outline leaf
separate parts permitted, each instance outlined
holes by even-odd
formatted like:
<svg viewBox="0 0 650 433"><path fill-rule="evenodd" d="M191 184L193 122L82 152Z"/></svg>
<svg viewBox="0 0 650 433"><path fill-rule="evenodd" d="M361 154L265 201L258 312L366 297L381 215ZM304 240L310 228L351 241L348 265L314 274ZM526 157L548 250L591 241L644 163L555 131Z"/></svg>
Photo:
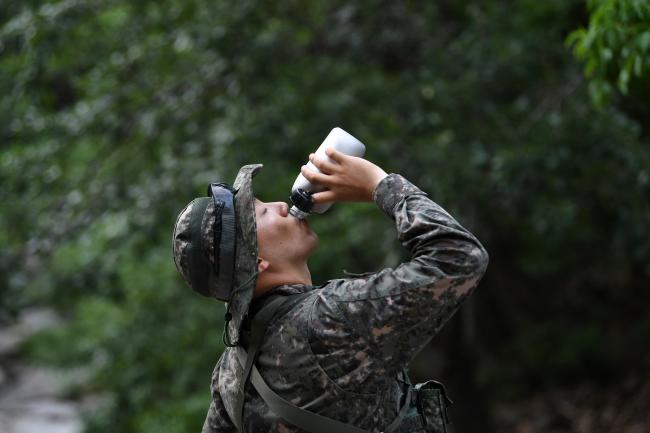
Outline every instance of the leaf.
<svg viewBox="0 0 650 433"><path fill-rule="evenodd" d="M649 51L650 47L650 31L645 31L636 37L636 40L640 50L643 53Z"/></svg>

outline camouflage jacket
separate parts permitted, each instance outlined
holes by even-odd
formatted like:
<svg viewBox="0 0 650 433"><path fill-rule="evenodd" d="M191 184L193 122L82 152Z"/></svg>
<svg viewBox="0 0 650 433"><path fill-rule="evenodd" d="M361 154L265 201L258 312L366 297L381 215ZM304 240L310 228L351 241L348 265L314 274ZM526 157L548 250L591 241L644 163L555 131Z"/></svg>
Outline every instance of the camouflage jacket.
<svg viewBox="0 0 650 433"><path fill-rule="evenodd" d="M311 291L309 295L287 313L271 322L259 351L257 367L268 385L283 398L300 407L373 432L379 432L396 418L406 385L400 372L432 338L459 307L481 278L487 266L488 255L478 240L424 193L400 175L391 174L378 184L373 197L378 206L395 221L400 242L412 253L412 259L396 267L360 277L332 280L321 286L287 285L274 288L271 293L295 294ZM212 400L202 433L237 432L230 418L243 366L236 355L238 348L227 348L215 368L212 377ZM303 432L271 412L252 386L247 384L243 425L247 432Z"/></svg>

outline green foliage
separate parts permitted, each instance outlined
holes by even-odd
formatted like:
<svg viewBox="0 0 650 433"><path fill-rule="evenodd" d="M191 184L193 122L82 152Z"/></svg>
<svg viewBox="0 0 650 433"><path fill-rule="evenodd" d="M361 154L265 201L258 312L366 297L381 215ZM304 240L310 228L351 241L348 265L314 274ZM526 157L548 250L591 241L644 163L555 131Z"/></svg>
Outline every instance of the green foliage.
<svg viewBox="0 0 650 433"><path fill-rule="evenodd" d="M567 38L567 43L573 46L575 55L581 60L585 61L585 73L591 78L590 89L591 96L597 105L601 106L611 98L617 88L624 96L629 93L630 86L637 86L642 84L633 82L643 80L646 87L650 76L650 3L644 0L590 0L588 3L590 11L589 27L573 31Z"/></svg>
<svg viewBox="0 0 650 433"><path fill-rule="evenodd" d="M254 188L262 200L285 200L300 166L333 126L342 126L367 144L369 158L391 172L403 173L481 238L492 256L488 274L476 294L481 380L487 391L494 382L521 393L541 383L593 380L603 370L620 376L620 363L642 370L648 357L627 354L622 341L644 342L649 330L645 312L650 264L650 154L642 116L622 104L593 109L579 69L562 42L579 23L582 2L565 0L500 2L270 2L81 0L56 2L6 1L0 4L0 181L0 310L4 317L31 303L53 305L71 320L66 326L37 336L25 349L36 359L59 366L90 365L93 374L84 391L108 392L107 405L89 419L89 432L185 432L199 429L208 406L210 372L221 350L222 305L193 295L177 275L171 256L170 234L178 212L212 180L230 181L243 163L264 162ZM361 272L399 264L406 254L396 241L393 223L369 204L337 204L327 216L313 219L322 243L309 264L316 284L341 275L341 271ZM606 67L616 75L602 75L598 56L592 80L616 80L631 56L642 55L640 74L629 72L628 97L642 100L636 83L647 74L647 51L629 42L644 34L634 23L647 19L645 3L628 10L619 35L610 43L591 27L570 40L591 57L601 43L612 51ZM598 18L597 26L608 28L624 9L616 5L614 16ZM594 3L594 14L608 2Z"/></svg>

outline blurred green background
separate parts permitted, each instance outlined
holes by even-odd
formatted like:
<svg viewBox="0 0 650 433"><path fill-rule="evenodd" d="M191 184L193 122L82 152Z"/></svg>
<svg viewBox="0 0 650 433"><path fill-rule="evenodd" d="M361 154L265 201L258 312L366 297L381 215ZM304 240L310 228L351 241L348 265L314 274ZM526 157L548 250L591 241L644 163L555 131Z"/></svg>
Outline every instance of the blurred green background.
<svg viewBox="0 0 650 433"><path fill-rule="evenodd" d="M193 294L176 274L171 255L171 232L177 213L212 180L232 181L241 164L265 163L254 187L262 200L285 200L300 166L334 126L342 127L367 144L367 158L412 180L481 239L491 256L488 272L472 298L413 364L413 379L435 377L447 383L455 403L454 432L643 432L649 428L650 294L650 3L645 0L529 0L351 1L81 0L51 1L3 0L0 8L0 325L9 326L26 308L52 308L66 320L60 325L36 334L20 346L19 360L62 369L84 367L86 379L67 389L66 399L98 393L102 403L86 417L87 432L181 433L200 430L209 404L210 373L221 351L222 306ZM394 266L409 256L397 241L393 224L371 204L340 204L311 223L322 241L310 264L315 284L348 272L364 272Z"/></svg>

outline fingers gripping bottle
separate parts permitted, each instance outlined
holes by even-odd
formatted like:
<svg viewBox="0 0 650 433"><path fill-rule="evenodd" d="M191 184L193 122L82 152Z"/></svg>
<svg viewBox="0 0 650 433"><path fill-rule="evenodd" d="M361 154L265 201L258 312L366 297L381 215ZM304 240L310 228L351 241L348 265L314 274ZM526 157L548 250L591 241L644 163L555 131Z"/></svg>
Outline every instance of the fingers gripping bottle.
<svg viewBox="0 0 650 433"><path fill-rule="evenodd" d="M324 191L326 188L318 184L312 183L301 174L299 174L292 187L290 199L293 205L289 211L291 215L297 218L302 219L313 213L321 214L330 208L333 203L326 203L314 204L311 196L315 193ZM363 157L365 153L365 147L363 143L350 134L339 127L335 127L330 132L314 154L319 157L334 163L325 153L326 149L330 147L344 154L359 157ZM309 162L305 165L311 170L320 173L320 171L313 163Z"/></svg>

